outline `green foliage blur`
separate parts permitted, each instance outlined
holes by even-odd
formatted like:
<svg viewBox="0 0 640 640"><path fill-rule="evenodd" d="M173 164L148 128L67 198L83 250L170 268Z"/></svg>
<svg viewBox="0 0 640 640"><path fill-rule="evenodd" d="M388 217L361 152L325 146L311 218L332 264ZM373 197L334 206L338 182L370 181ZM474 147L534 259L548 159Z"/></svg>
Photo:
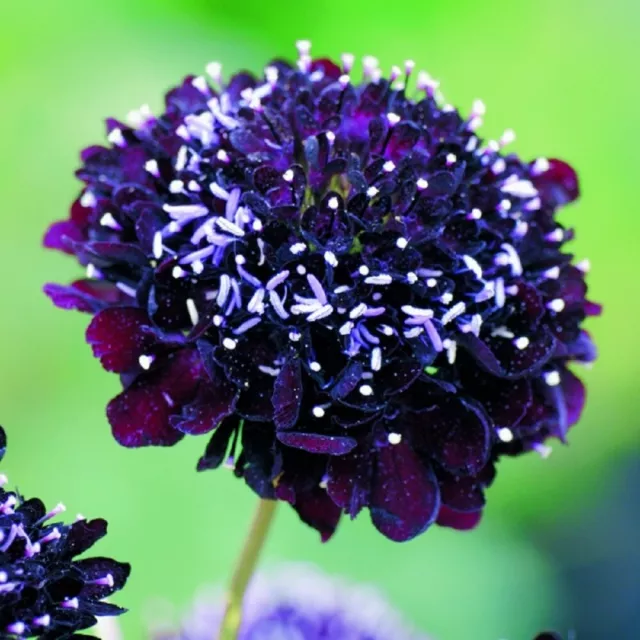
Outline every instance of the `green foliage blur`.
<svg viewBox="0 0 640 640"><path fill-rule="evenodd" d="M281 509L265 555L266 565L282 560L312 560L326 570L377 584L412 621L441 640L526 640L542 627L580 627L566 604L570 598L540 540L558 523L575 524L575 544L580 546L580 519L609 487L612 469L639 451L638 386L640 346L637 259L640 218L633 205L640 169L638 53L640 5L632 0L502 0L315 2L168 0L7 0L0 5L0 417L11 442L3 469L26 496L39 495L51 505L63 499L72 518L76 512L108 518L111 532L96 550L133 563L131 582L115 600L131 610L121 619L126 639L143 638L153 602L167 601L179 612L200 586L222 582L229 573L251 515L255 497L226 470L195 474L195 463L207 439L189 438L173 449L124 450L113 441L104 413L106 403L118 390L117 376L103 372L82 338L88 317L55 309L40 291L44 281L68 281L81 273L73 260L41 249L41 237L50 220L63 218L79 187L73 176L81 147L102 141L105 116L122 117L145 102L158 109L164 91L188 73L200 73L208 61L221 60L227 73L244 67L258 72L270 57L295 55L294 40L309 37L316 55L375 54L385 69L410 57L438 79L449 102L468 111L474 98L482 98L489 108L482 134L497 138L506 127L517 131L516 150L525 157L560 157L575 165L581 178L582 199L562 213L562 221L578 229L573 249L578 259L589 257L594 268L589 278L591 298L605 304L605 316L590 323L602 356L592 371L582 370L590 395L585 417L570 435L570 446L556 445L549 460L533 455L502 463L482 525L471 534L434 529L411 543L399 545L383 540L363 513L354 524L344 520L334 540L325 545L286 508ZM603 541L603 556L617 553Z"/></svg>

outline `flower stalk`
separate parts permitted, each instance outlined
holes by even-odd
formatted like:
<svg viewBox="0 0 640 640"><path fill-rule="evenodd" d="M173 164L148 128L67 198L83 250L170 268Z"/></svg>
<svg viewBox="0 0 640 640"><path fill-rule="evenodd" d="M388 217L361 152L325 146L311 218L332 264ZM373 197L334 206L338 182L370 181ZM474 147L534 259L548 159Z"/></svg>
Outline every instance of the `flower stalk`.
<svg viewBox="0 0 640 640"><path fill-rule="evenodd" d="M218 640L237 640L242 617L242 605L245 592L249 582L254 572L261 552L273 521L277 502L273 500L260 499L250 529L237 562L228 590L224 616L219 631Z"/></svg>

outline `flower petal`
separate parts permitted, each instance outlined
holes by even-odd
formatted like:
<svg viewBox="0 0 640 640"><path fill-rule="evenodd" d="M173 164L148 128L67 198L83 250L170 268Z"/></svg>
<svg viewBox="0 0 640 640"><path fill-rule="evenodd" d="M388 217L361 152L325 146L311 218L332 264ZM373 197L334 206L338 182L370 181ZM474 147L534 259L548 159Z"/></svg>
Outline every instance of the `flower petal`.
<svg viewBox="0 0 640 640"><path fill-rule="evenodd" d="M438 525L452 528L460 531L474 529L479 523L482 516L482 511L470 512L458 512L451 509L446 506L442 506L438 514L437 521Z"/></svg>
<svg viewBox="0 0 640 640"><path fill-rule="evenodd" d="M422 461L405 441L395 445L384 446L378 451L372 486L370 509L372 522L377 529L390 539L398 542L410 540L426 530L435 519L440 507L440 495L437 481L429 464Z"/></svg>
<svg viewBox="0 0 640 640"><path fill-rule="evenodd" d="M302 385L300 361L295 358L290 358L283 366L276 379L272 399L274 410L274 422L278 430L286 430L292 428L296 423L299 415L302 398Z"/></svg>
<svg viewBox="0 0 640 640"><path fill-rule="evenodd" d="M174 416L171 420L172 426L186 434L201 435L212 430L226 417L232 414L235 408L238 395L237 388L221 377L210 382L200 385L197 396L194 401L184 408L181 416Z"/></svg>
<svg viewBox="0 0 640 640"><path fill-rule="evenodd" d="M201 361L196 350L184 349L170 356L153 371L139 376L130 387L114 398L107 407L107 416L112 427L113 435L120 444L127 447L154 446L171 446L182 438L183 434L172 427L170 423L171 416L179 412L184 405L192 401L197 392L198 384L204 374Z"/></svg>
<svg viewBox="0 0 640 640"><path fill-rule="evenodd" d="M330 499L325 490L318 487L314 489L303 493L296 494L296 499L294 507L300 518L304 522L315 529L320 533L322 542L327 542L335 532L340 518L341 512L340 508Z"/></svg>
<svg viewBox="0 0 640 640"><path fill-rule="evenodd" d="M134 307L113 307L102 310L94 316L86 332L86 340L91 346L95 357L99 358L105 370L121 373L134 369L140 369L139 358L144 355L150 355L157 341L150 328L150 321L146 312L142 309Z"/></svg>
<svg viewBox="0 0 640 640"><path fill-rule="evenodd" d="M293 432L276 432L277 439L287 446L304 450L313 453L340 456L345 455L355 448L357 441L349 437L345 437Z"/></svg>

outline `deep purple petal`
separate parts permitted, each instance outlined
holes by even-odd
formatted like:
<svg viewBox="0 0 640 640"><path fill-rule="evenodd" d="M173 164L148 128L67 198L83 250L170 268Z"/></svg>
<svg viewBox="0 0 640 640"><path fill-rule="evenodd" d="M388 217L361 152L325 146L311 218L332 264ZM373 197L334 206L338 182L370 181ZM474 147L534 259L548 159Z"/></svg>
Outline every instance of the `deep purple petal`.
<svg viewBox="0 0 640 640"><path fill-rule="evenodd" d="M72 523L65 541L65 557L71 558L84 552L91 547L97 541L106 535L107 531L107 522L102 519L96 519L88 521L82 519Z"/></svg>
<svg viewBox="0 0 640 640"><path fill-rule="evenodd" d="M299 415L302 398L302 386L300 360L291 358L283 366L276 379L272 400L274 409L274 422L278 430L286 430L292 428L296 423Z"/></svg>
<svg viewBox="0 0 640 640"><path fill-rule="evenodd" d="M53 223L49 228L43 240L43 245L47 248L63 251L68 254L74 254L72 243L84 240L84 236L81 230L76 224L68 220Z"/></svg>
<svg viewBox="0 0 640 640"><path fill-rule="evenodd" d="M236 387L222 378L217 379L200 385L197 396L193 402L184 408L181 416L175 416L171 421L172 426L186 434L197 435L207 433L213 429L226 417L232 414L235 408L238 395Z"/></svg>
<svg viewBox="0 0 640 640"><path fill-rule="evenodd" d="M423 532L433 523L440 507L440 496L437 481L429 464L420 459L407 443L403 441L396 445L384 446L378 450L375 470L373 477L370 508L372 521L378 530L392 540L400 542L409 540Z"/></svg>
<svg viewBox="0 0 640 640"><path fill-rule="evenodd" d="M482 511L470 512L457 512L443 505L438 513L437 522L438 525L452 528L461 531L474 529L480 522L482 515Z"/></svg>
<svg viewBox="0 0 640 640"><path fill-rule="evenodd" d="M99 358L105 370L121 373L134 369L140 368L139 358L144 355L150 356L157 341L151 331L148 315L143 309L132 307L116 307L104 309L95 315L86 332L86 340L91 346L95 357Z"/></svg>
<svg viewBox="0 0 640 640"><path fill-rule="evenodd" d="M109 558L101 557L80 560L75 564L82 573L85 580L85 585L80 593L80 597L100 599L107 597L123 587L130 573L131 568L128 563L121 563ZM112 585L106 584L89 584L90 581L104 578L109 575L112 577Z"/></svg>
<svg viewBox="0 0 640 640"><path fill-rule="evenodd" d="M367 452L360 450L355 450L346 455L333 457L329 460L328 474L327 493L335 503L353 518L359 513L362 508L368 504L370 491L372 470L371 463Z"/></svg>
<svg viewBox="0 0 640 640"><path fill-rule="evenodd" d="M417 449L431 456L442 466L453 474L474 474L484 467L488 460L491 439L489 422L483 412L457 398L443 398L439 404L431 409L414 417L412 423L412 439Z"/></svg>
<svg viewBox="0 0 640 640"><path fill-rule="evenodd" d="M294 508L297 512L301 520L318 531L320 533L322 542L327 542L335 532L340 518L341 512L340 508L330 499L325 490L318 487L305 493L297 494Z"/></svg>
<svg viewBox="0 0 640 640"><path fill-rule="evenodd" d="M115 304L122 300L123 296L119 289L109 282L90 280L78 280L67 286L55 284L46 284L43 289L45 293L57 307L68 310L73 309L85 312L93 313L101 309L107 304Z"/></svg>
<svg viewBox="0 0 640 640"><path fill-rule="evenodd" d="M576 200L579 196L579 187L577 175L572 167L563 161L556 159L550 159L548 170L533 178L533 183L538 190L544 202L552 207L558 207Z"/></svg>
<svg viewBox="0 0 640 640"><path fill-rule="evenodd" d="M170 421L171 416L179 412L184 405L192 401L197 391L199 380L203 374L202 364L197 351L186 349L169 356L165 362L159 363L157 369L142 375L127 389L113 399L107 407L107 416L112 427L113 435L120 444L127 447L154 446L171 446L182 438L183 434L171 426Z"/></svg>
<svg viewBox="0 0 640 640"><path fill-rule="evenodd" d="M290 432L277 432L277 437L280 442L287 446L304 450L313 453L330 455L335 456L341 456L350 452L357 444L355 439L348 437L332 436L288 431Z"/></svg>

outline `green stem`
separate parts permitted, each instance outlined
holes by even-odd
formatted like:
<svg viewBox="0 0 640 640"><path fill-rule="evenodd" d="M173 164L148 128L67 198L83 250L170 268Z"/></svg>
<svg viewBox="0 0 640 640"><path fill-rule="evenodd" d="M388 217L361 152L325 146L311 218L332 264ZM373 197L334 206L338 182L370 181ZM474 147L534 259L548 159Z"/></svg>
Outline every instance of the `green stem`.
<svg viewBox="0 0 640 640"><path fill-rule="evenodd" d="M253 574L261 551L273 520L277 501L273 500L260 500L250 529L237 563L228 589L225 612L220 628L218 640L237 640L241 621L243 598L248 584Z"/></svg>

